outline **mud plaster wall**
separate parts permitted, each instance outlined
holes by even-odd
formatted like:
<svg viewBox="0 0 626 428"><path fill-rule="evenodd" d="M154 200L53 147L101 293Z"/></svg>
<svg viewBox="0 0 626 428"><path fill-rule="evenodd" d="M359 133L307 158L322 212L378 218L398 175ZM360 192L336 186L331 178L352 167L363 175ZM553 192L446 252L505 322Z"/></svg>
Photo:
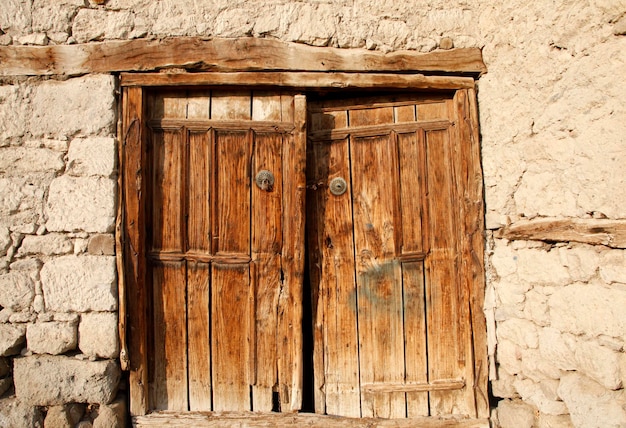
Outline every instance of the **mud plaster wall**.
<svg viewBox="0 0 626 428"><path fill-rule="evenodd" d="M623 82L626 77L626 0L508 2L347 0L331 1L185 1L111 0L106 2L85 0L4 0L0 13L0 45L86 43L102 40L175 36L268 37L312 45L390 51L408 49L424 52L447 47L481 47L488 72L477 81L486 207L487 280L486 311L492 364L490 376L494 396L502 399L493 414L493 425L507 427L625 426L626 422L626 353L626 259L623 246L497 238L504 227L542 218L595 222L605 218L626 221L626 107ZM113 415L119 374L117 361L115 269L112 244L115 209L115 165L116 83L114 76L93 75L64 79L7 78L0 85L0 348L0 383L7 391L0 405L0 423L29 426L45 417L75 422ZM67 381L80 372L86 379Z"/></svg>

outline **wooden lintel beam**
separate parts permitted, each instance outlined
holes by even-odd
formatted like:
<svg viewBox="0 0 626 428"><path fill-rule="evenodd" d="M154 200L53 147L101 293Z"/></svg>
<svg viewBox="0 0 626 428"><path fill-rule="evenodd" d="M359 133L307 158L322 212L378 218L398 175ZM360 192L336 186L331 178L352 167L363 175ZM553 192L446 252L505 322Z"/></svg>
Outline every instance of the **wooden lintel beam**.
<svg viewBox="0 0 626 428"><path fill-rule="evenodd" d="M385 53L360 49L343 49L323 47L315 47L269 39L249 38L207 40L195 37L181 37L160 40L140 39L121 41L110 41L71 45L37 46L0 46L0 76L33 75L73 75L130 71L152 71L161 69L176 68L198 71L312 71L373 72L393 72L466 73L478 75L487 71L479 48L464 48L423 53L408 51Z"/></svg>
<svg viewBox="0 0 626 428"><path fill-rule="evenodd" d="M494 237L512 240L532 240L556 242L577 242L595 245L603 245L613 248L626 248L626 220L592 219L561 219L547 218L515 222L511 225L495 231Z"/></svg>
<svg viewBox="0 0 626 428"><path fill-rule="evenodd" d="M351 73L331 72L213 72L209 73L202 72L200 73L123 73L121 77L121 86L190 86L199 85L224 86L245 85L302 88L335 88L339 89L354 88L361 88L374 89L378 88L393 89L435 89L452 90L470 88L474 87L474 79L470 77L450 76L426 76L422 74Z"/></svg>

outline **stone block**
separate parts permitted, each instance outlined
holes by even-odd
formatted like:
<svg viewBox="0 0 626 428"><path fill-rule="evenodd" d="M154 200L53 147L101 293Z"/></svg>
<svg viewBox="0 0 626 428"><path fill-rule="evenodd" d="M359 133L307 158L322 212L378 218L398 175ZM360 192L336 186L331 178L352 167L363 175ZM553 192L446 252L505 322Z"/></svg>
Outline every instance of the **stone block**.
<svg viewBox="0 0 626 428"><path fill-rule="evenodd" d="M46 308L50 311L67 312L113 311L117 309L117 288L115 270L115 258L108 256L77 256L71 255L57 258L45 263L41 272L41 279Z"/></svg>
<svg viewBox="0 0 626 428"><path fill-rule="evenodd" d="M513 384L515 376L509 374L503 370L499 370L498 373L497 379L490 380L492 392L495 397L506 398L515 398L519 397L519 396Z"/></svg>
<svg viewBox="0 0 626 428"><path fill-rule="evenodd" d="M10 356L19 354L25 342L26 327L22 325L4 324L0 324L0 356Z"/></svg>
<svg viewBox="0 0 626 428"><path fill-rule="evenodd" d="M0 399L0 427L5 428L31 428L43 426L43 416L39 408L33 406L29 403L23 401L16 397L8 397L6 398Z"/></svg>
<svg viewBox="0 0 626 428"><path fill-rule="evenodd" d="M58 405L66 403L97 403L106 404L111 402L115 397L121 373L119 367L116 362L111 360L97 361L80 360L70 357L58 356L36 355L20 358L16 358L14 362L14 372L16 396L31 405L39 406Z"/></svg>
<svg viewBox="0 0 626 428"><path fill-rule="evenodd" d="M88 246L88 253L92 255L115 255L115 240L113 234L98 234L93 236L89 239Z"/></svg>
<svg viewBox="0 0 626 428"><path fill-rule="evenodd" d="M3 3L3 6L0 10L0 28L5 32L11 34L19 34L27 32L30 28L32 22L31 5L31 0L11 0Z"/></svg>
<svg viewBox="0 0 626 428"><path fill-rule="evenodd" d="M42 201L44 200L46 192L50 184L54 177L53 173L31 173L18 176L0 178L0 217L5 225L9 227L11 231L29 234L36 232L43 217Z"/></svg>
<svg viewBox="0 0 626 428"><path fill-rule="evenodd" d="M519 400L503 400L498 403L497 412L498 420L501 428L535 428L535 413L536 409L532 406Z"/></svg>
<svg viewBox="0 0 626 428"><path fill-rule="evenodd" d="M0 256L2 256L6 255L8 250L11 246L12 244L12 240L10 234L10 230L6 226L0 225Z"/></svg>
<svg viewBox="0 0 626 428"><path fill-rule="evenodd" d="M498 340L508 340L523 348L537 348L538 344L538 329L536 325L530 321L522 319L515 319L515 318L498 323L496 332L497 334Z"/></svg>
<svg viewBox="0 0 626 428"><path fill-rule="evenodd" d="M537 420L536 428L574 428L570 415L552 415L540 414Z"/></svg>
<svg viewBox="0 0 626 428"><path fill-rule="evenodd" d="M34 0L32 16L33 28L34 31L40 31L48 33L52 33L59 32L68 33L71 26L71 20L75 15L79 6L84 6L84 2L80 4L75 0L51 1L49 0Z"/></svg>
<svg viewBox="0 0 626 428"><path fill-rule="evenodd" d="M556 398L554 392L558 387L558 381L546 380L539 382L535 382L530 379L523 379L518 377L514 383L515 387L521 396L522 400L535 406L543 413L553 415L558 415L567 414L568 410L565 404Z"/></svg>
<svg viewBox="0 0 626 428"><path fill-rule="evenodd" d="M108 313L87 313L82 315L79 327L79 348L82 353L91 357L109 358L113 358L117 357L119 351L118 340L118 322L116 313Z"/></svg>
<svg viewBox="0 0 626 428"><path fill-rule="evenodd" d="M621 360L622 354L600 345L593 341L589 341L579 340L574 350L578 371L599 383L607 389L616 390L623 387L622 382L623 377L626 378L626 373L622 374L621 365Z"/></svg>
<svg viewBox="0 0 626 428"><path fill-rule="evenodd" d="M116 147L114 138L95 137L89 138L79 138L71 141L67 157L68 157L67 173L74 176L99 176L110 177L115 173L116 163Z"/></svg>
<svg viewBox="0 0 626 428"><path fill-rule="evenodd" d="M573 349L575 346L576 342L573 336L561 332L553 328L543 328L539 334L539 349L542 358L550 362L560 369L566 371L574 370L577 368L575 355Z"/></svg>
<svg viewBox="0 0 626 428"><path fill-rule="evenodd" d="M46 354L57 355L75 349L77 344L77 328L75 323L63 322L43 322L29 325L27 328L26 337L28 350L37 354Z"/></svg>
<svg viewBox="0 0 626 428"><path fill-rule="evenodd" d="M11 309L13 311L20 311L29 309L35 294L35 284L32 278L27 272L15 271L11 271L8 273L0 275L0 306Z"/></svg>
<svg viewBox="0 0 626 428"><path fill-rule="evenodd" d="M598 336L603 335L620 338L626 342L626 299L626 290L615 287L606 287L593 282L588 284L574 284L558 289L550 297L548 301L553 327L565 332L569 332L578 335Z"/></svg>
<svg viewBox="0 0 626 428"><path fill-rule="evenodd" d="M57 428L74 428L74 425L71 420L65 406L61 405L57 406L52 406L48 407L46 416L44 422L44 428L52 427Z"/></svg>
<svg viewBox="0 0 626 428"><path fill-rule="evenodd" d="M608 284L617 283L626 284L626 251L622 250L612 250L606 252L602 257L600 263L600 275L603 281Z"/></svg>
<svg viewBox="0 0 626 428"><path fill-rule="evenodd" d="M521 372L521 350L519 346L507 340L499 340L497 348L497 361L501 368L506 371L509 375L514 375Z"/></svg>
<svg viewBox="0 0 626 428"><path fill-rule="evenodd" d="M100 9L92 9L82 8L78 13L74 19L72 29L72 34L76 40L80 43L96 40L113 39L122 39L127 38L129 31L133 28L134 14L126 10L116 11L112 11Z"/></svg>
<svg viewBox="0 0 626 428"><path fill-rule="evenodd" d="M71 253L73 249L73 245L66 235L54 233L40 236L34 235L28 235L24 237L18 251L18 256L23 256L39 254L48 255L46 256L67 254Z"/></svg>
<svg viewBox="0 0 626 428"><path fill-rule="evenodd" d="M521 361L522 359L521 373L525 376L537 382L548 379L556 380L560 378L562 374L561 370L549 360L543 358L539 349L525 349L521 351Z"/></svg>
<svg viewBox="0 0 626 428"><path fill-rule="evenodd" d="M55 179L51 183L47 202L45 206L45 212L48 218L46 226L49 231L60 231L71 232L75 231L96 232L110 232L114 229L115 217L115 197L116 183L113 179L98 177L78 177L62 176Z"/></svg>
<svg viewBox="0 0 626 428"><path fill-rule="evenodd" d="M65 81L59 81L51 80L43 82L34 88L31 105L32 112L29 132L34 136L48 135L57 136L64 136L80 134L91 135L106 132L110 133L114 132L115 116L114 80L113 76L92 74L84 77L71 78Z"/></svg>
<svg viewBox="0 0 626 428"><path fill-rule="evenodd" d="M93 423L93 428L122 428L126 426L126 402L124 398L120 398L108 405L101 405L98 410L98 414Z"/></svg>
<svg viewBox="0 0 626 428"><path fill-rule="evenodd" d="M6 147L0 148L0 171L2 171L4 176L20 176L26 173L41 172L58 172L62 171L65 165L61 153L45 148L18 147Z"/></svg>
<svg viewBox="0 0 626 428"><path fill-rule="evenodd" d="M568 408L573 424L578 427L595 428L622 427L626 426L626 394L624 390L612 391L605 388L596 382L576 372L572 372L561 379L558 392Z"/></svg>
<svg viewBox="0 0 626 428"><path fill-rule="evenodd" d="M572 280L567 269L564 265L561 254L558 250L546 251L539 249L521 249L517 251L518 268L517 272L519 280L533 285L552 286L566 285Z"/></svg>

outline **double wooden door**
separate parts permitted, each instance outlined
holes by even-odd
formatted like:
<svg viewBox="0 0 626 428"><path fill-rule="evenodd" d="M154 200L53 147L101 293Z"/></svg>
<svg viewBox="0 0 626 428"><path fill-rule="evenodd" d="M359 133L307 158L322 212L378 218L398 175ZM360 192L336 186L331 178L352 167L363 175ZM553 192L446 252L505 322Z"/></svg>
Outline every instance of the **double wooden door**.
<svg viewBox="0 0 626 428"><path fill-rule="evenodd" d="M315 412L341 416L399 418L450 415L485 418L487 409L481 300L482 286L482 244L480 172L472 95L466 89L447 93L365 98L318 99L307 106L304 96L278 92L202 90L146 91L127 89L125 125L127 136L125 175L128 242L126 258L136 297L129 300L131 325L131 411L296 411L301 408L303 375L312 378ZM312 312L303 319L303 278L310 279ZM302 322L313 324L312 344L302 345ZM303 374L304 348L313 352L313 370ZM310 256L308 276L303 270L306 245ZM305 196L308 243L304 242Z"/></svg>

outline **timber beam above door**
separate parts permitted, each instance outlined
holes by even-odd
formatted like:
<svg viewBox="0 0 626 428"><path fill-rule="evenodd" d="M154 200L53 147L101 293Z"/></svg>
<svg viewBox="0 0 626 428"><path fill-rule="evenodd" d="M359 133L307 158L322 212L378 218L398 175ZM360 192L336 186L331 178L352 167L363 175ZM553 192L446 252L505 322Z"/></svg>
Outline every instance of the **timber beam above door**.
<svg viewBox="0 0 626 428"><path fill-rule="evenodd" d="M192 71L213 71L230 72L241 71L358 72L456 74L479 76L487 71L480 48L462 48L424 53L413 51L402 51L387 53L362 49L344 49L325 47L315 47L269 39L249 38L228 39L218 38L208 40L196 37L180 37L157 40L147 39L102 42L70 45L40 46L0 46L0 76L35 75L80 75L88 73L110 73L130 71L140 72L173 69Z"/></svg>

